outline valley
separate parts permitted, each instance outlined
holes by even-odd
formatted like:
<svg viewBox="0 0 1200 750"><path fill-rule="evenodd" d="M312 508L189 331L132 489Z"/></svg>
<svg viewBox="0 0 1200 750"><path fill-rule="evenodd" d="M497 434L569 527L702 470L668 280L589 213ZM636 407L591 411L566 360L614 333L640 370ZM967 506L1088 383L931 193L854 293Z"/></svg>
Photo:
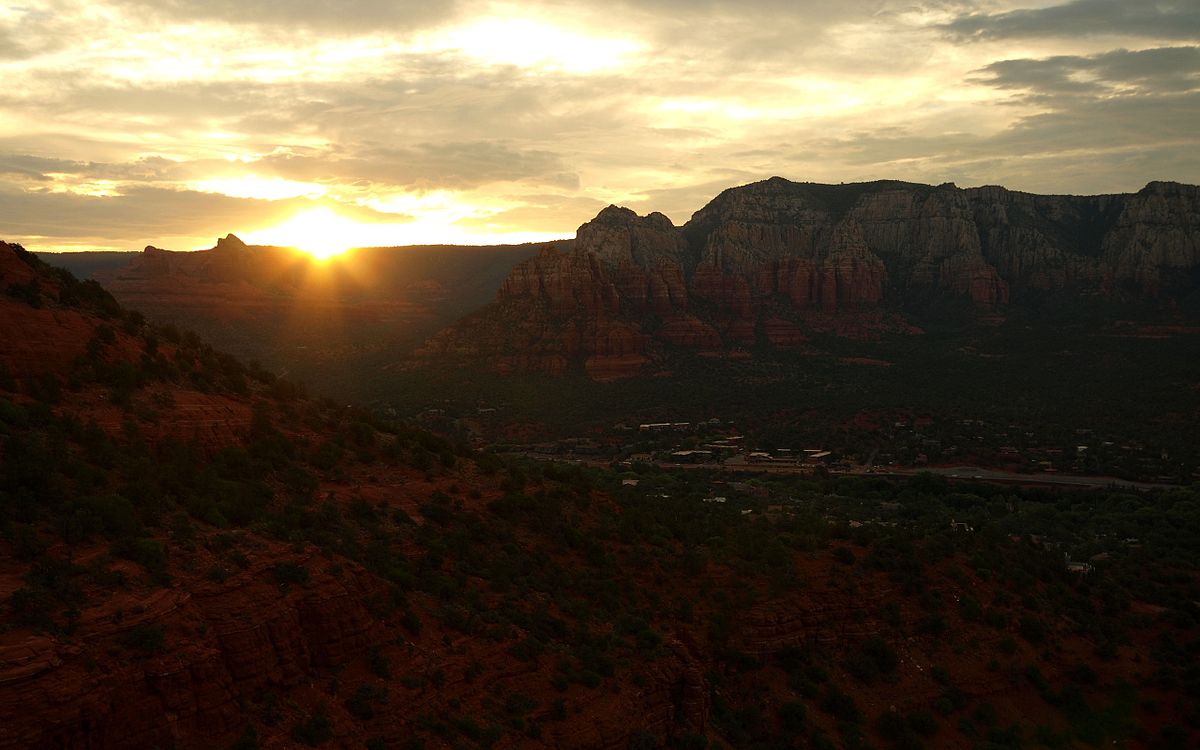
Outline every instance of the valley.
<svg viewBox="0 0 1200 750"><path fill-rule="evenodd" d="M573 240L538 248L378 249L320 266L282 248L250 247L228 236L212 250L178 255L152 248L94 273L114 290L48 265L16 245L0 246L0 560L0 747L445 747L650 748L1185 747L1196 738L1197 546L1198 338L1187 287L1114 285L1086 273L1064 288L1034 290L976 263L966 276L897 274L856 239L823 278L852 279L802 297L737 281L762 275L733 264L706 271L686 238L763 186L722 198L679 234L667 220L606 209ZM897 194L891 184L832 191L840 211ZM810 189L767 181L783 204ZM248 366L204 342L207 335L254 361ZM710 228L713 237L738 237L749 229Z"/></svg>

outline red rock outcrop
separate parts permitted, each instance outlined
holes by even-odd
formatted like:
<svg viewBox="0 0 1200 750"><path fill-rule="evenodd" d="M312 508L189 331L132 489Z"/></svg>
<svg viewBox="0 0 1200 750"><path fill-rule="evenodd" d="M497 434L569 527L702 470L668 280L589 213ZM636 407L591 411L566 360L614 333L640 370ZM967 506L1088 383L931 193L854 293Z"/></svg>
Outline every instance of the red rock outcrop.
<svg viewBox="0 0 1200 750"><path fill-rule="evenodd" d="M640 217L627 209L609 207L580 228L573 248L550 249L512 270L493 305L428 343L422 356L453 353L483 356L504 370L585 371L607 378L641 371L656 362L665 345L711 352L763 343L781 347L799 346L811 330L852 336L916 330L903 315L937 300L965 300L984 318L1032 291L1121 293L1167 298L1192 292L1200 275L1200 194L1196 187L1154 182L1135 195L1081 197L1028 195L991 187L962 190L951 184L932 186L898 182L827 185L793 183L778 177L723 192L677 231L661 213ZM614 336L628 343L620 353L612 353Z"/></svg>
<svg viewBox="0 0 1200 750"><path fill-rule="evenodd" d="M794 309L851 310L877 305L883 298L886 275L881 260L868 249L860 226L853 220L834 225L828 212L817 206L795 205L794 195L774 189L791 184L770 180L754 192L724 194L695 215L684 231L691 233L693 249L699 251L699 261L693 273L690 288L695 297L715 303L719 309L743 319L753 319L763 297L776 294L784 296Z"/></svg>
<svg viewBox="0 0 1200 750"><path fill-rule="evenodd" d="M716 344L714 333L687 314L687 295L681 263L684 239L666 217L660 214L640 217L630 210L611 206L580 228L573 246L551 247L513 269L499 290L496 304L428 342L422 355L462 354L487 357L500 372L533 371L556 374L575 368L600 381L630 376L651 362L654 332L641 321L647 318L668 320L668 340Z"/></svg>

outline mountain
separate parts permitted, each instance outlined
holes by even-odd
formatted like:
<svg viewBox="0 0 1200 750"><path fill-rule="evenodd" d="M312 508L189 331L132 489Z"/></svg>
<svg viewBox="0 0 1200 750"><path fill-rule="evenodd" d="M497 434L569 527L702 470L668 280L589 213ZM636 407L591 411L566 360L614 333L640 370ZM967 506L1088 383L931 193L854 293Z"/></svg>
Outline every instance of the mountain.
<svg viewBox="0 0 1200 750"><path fill-rule="evenodd" d="M152 321L191 330L225 350L328 392L362 396L365 372L376 378L379 367L462 315L488 302L513 265L536 254L542 245L474 246L424 246L353 249L325 263L292 248L247 245L231 234L207 250L182 252L147 247L142 253L44 253L42 259L102 282L120 303L140 311Z"/></svg>
<svg viewBox="0 0 1200 750"><path fill-rule="evenodd" d="M92 279L98 274L104 275L111 271L116 271L128 265L135 260L137 253L133 251L68 251L64 252L39 252L34 254L48 263L68 270L76 277L82 279Z"/></svg>
<svg viewBox="0 0 1200 750"><path fill-rule="evenodd" d="M613 474L574 466L514 462L302 394L296 387L122 308L98 285L45 265L16 245L0 246L0 748L425 747L657 748L754 747L1016 747L1026 740L1049 745L1187 746L1196 740L1196 687L1195 492L1183 489L1138 495L1105 490L1071 493L980 485L954 487L931 475L894 485L881 480L766 478L734 483L696 472ZM638 254L661 251L653 225Z"/></svg>
<svg viewBox="0 0 1200 750"><path fill-rule="evenodd" d="M776 178L724 191L679 228L660 213L644 217L612 205L579 229L573 246L550 247L515 268L501 286L494 302L426 343L422 356L464 355L484 359L500 371L564 372L578 369L601 381L642 372L672 346L716 355L755 347L802 348L814 332L870 339L889 332L918 332L921 317L954 309L990 319L1049 295L1068 299L1092 297L1200 313L1200 188L1172 183L1152 182L1136 194L1097 196L1040 196L993 187L965 189L887 181L837 185L798 183Z"/></svg>
<svg viewBox="0 0 1200 750"><path fill-rule="evenodd" d="M208 251L174 252L149 246L122 267L104 267L94 275L121 300L194 313L217 314L214 309L270 307L310 299L339 305L370 304L396 305L396 315L447 316L471 310L492 295L498 283L514 264L538 252L540 244L497 246L424 246L352 249L332 262L319 262L307 254L290 248L247 245L237 237L229 234ZM86 257L70 258L76 264L86 263Z"/></svg>

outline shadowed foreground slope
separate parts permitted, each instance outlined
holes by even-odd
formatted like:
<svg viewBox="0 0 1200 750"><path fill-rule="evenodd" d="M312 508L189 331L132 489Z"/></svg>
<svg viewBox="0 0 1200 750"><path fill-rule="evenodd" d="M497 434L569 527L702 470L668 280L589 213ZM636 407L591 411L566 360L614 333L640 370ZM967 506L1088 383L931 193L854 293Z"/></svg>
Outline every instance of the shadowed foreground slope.
<svg viewBox="0 0 1200 750"><path fill-rule="evenodd" d="M643 471L631 487L609 473L510 463L304 396L292 386L118 307L101 288L44 266L15 245L0 245L0 740L0 747L682 747L1012 747L1122 741L1141 748L1195 740L1196 579L1197 500L1192 491L1142 496L1014 494L983 487L957 492L928 476L903 485L830 481L725 488L729 502L703 502L715 480ZM1085 545L1094 531L1139 543L1115 546L1090 577L1067 572L1056 544ZM951 514L976 530L950 528Z"/></svg>

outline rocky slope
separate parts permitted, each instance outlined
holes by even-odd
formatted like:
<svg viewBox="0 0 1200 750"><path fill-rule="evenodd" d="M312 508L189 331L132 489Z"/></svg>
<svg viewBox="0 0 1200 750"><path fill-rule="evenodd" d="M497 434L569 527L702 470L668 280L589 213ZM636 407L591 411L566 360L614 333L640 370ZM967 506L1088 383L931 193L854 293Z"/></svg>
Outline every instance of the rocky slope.
<svg viewBox="0 0 1200 750"><path fill-rule="evenodd" d="M1200 188L1172 183L1152 183L1134 195L1039 196L993 187L967 189L896 182L831 185L796 183L777 178L725 191L678 229L661 213L643 217L613 206L580 228L573 248L548 250L514 269L491 305L430 341L422 355L470 354L488 359L499 369L559 373L575 367L600 380L639 372L670 345L710 353L760 344L786 348L802 347L811 331L870 337L886 331L911 331L910 316L940 305L969 305L982 314L995 314L1038 294L1099 295L1171 307L1200 289Z"/></svg>
<svg viewBox="0 0 1200 750"><path fill-rule="evenodd" d="M958 747L1028 736L1064 744L1076 735L1148 748L1164 723L1185 744L1197 736L1178 719L1189 711L1187 660L1170 655L1197 643L1185 568L1168 577L1152 561L1126 560L1121 575L1151 566L1155 606L1115 573L1091 586L1063 571L1061 555L996 533L956 534L936 514L924 529L908 528L914 514L932 514L941 496L956 514L986 519L1026 503L1055 508L1054 497L984 499L924 481L894 491L875 485L859 499L903 498L907 509L888 524L848 525L845 499L815 486L786 507L735 499L726 506L698 502L707 481L644 475L645 491L628 490L615 475L591 475L578 467L513 463L298 394L295 388L123 310L101 289L44 266L18 248L0 244L0 471L0 748L424 747L565 748L819 747L864 745ZM632 252L605 259L616 269L667 248L661 219L618 224ZM1165 519L1138 518L1139 533L1175 549L1194 497L1163 497ZM658 281L612 288L650 308L671 298L674 278L665 271ZM1074 727L1133 679L1143 698L1093 726ZM568 283L553 292L564 307L579 303ZM1172 550L1165 565L1195 559ZM1103 661L1090 655L1107 642Z"/></svg>
<svg viewBox="0 0 1200 750"><path fill-rule="evenodd" d="M708 700L698 657L675 641L639 659L637 685L628 667L607 670L605 690L550 683L567 662L517 652L533 627L519 609L566 624L546 613L545 591L519 588L502 597L478 583L483 567L460 581L466 560L444 559L444 535L461 535L460 518L480 544L505 543L544 556L544 540L521 531L514 538L486 506L502 497L499 478L433 435L378 433L363 415L305 400L288 384L246 369L189 336L177 337L116 305L103 289L42 264L18 246L0 243L0 608L0 747L7 748L276 747L311 745L406 747L453 721L463 736L509 748L534 737L545 747L624 748L632 733L705 732ZM509 613L480 622L481 607ZM346 527L352 505L359 520Z"/></svg>

